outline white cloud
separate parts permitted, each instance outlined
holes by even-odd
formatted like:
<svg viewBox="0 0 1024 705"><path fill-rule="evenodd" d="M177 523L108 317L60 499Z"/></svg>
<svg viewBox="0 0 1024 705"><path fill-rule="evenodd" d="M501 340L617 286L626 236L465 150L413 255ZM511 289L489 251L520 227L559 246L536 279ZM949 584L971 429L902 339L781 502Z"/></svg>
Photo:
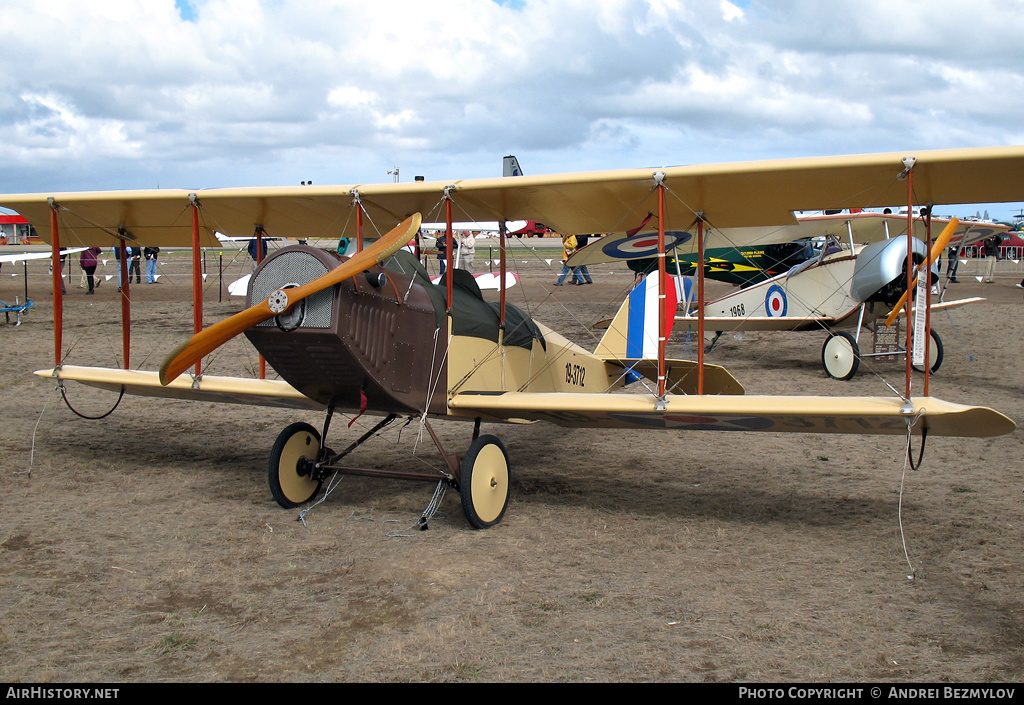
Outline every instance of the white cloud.
<svg viewBox="0 0 1024 705"><path fill-rule="evenodd" d="M741 8L732 3L727 0L721 0L720 6L721 8L723 18L727 21L732 21L742 19L745 13Z"/></svg>
<svg viewBox="0 0 1024 705"><path fill-rule="evenodd" d="M1013 143L1024 141L1018 118L1024 108L1024 70L1016 43L1024 30L1019 0L933 1L833 0L526 0L512 4L477 0L358 2L354 0L113 0L106 2L6 0L0 8L0 138L6 146L0 191L105 187L183 186L384 181L392 167L437 178L497 175L502 154L517 152L528 173L785 156Z"/></svg>

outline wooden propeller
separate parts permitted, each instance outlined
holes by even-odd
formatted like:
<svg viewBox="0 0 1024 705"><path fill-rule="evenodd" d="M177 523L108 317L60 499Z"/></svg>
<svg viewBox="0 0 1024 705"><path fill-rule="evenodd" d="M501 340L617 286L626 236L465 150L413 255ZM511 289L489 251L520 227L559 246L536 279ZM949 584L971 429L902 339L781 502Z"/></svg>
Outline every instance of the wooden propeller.
<svg viewBox="0 0 1024 705"><path fill-rule="evenodd" d="M927 258L919 267L917 271L919 272L928 270L933 262L939 258L947 246L960 222L957 218L953 217L940 234L936 241L935 241ZM893 308L886 321L885 325L889 327L898 315L906 300L910 290L915 286L917 274L915 273L913 280L908 283L908 288L903 294L899 301Z"/></svg>
<svg viewBox="0 0 1024 705"><path fill-rule="evenodd" d="M260 323L283 313L300 301L316 293L350 278L385 259L402 247L415 235L421 224L421 214L415 213L368 247L325 274L301 286L275 291L265 300L204 329L173 350L164 361L159 371L159 378L162 385L167 385L206 355L244 331Z"/></svg>

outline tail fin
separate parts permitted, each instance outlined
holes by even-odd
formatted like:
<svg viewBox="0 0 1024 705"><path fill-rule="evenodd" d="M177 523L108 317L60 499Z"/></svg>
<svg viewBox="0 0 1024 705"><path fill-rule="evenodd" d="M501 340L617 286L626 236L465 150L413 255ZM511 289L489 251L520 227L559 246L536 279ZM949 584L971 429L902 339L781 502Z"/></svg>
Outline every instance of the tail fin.
<svg viewBox="0 0 1024 705"><path fill-rule="evenodd" d="M596 349L595 356L625 369L625 380L627 384L645 377L653 381L658 380L658 299L657 272L653 272L627 296ZM698 393L700 373L696 362L682 360L666 360L667 388L677 393L690 394ZM743 394L743 387L725 368L705 363L703 367L703 389L705 394ZM666 338L670 334L676 313L677 300L682 300L688 305L693 296L692 278L677 278L666 275Z"/></svg>
<svg viewBox="0 0 1024 705"><path fill-rule="evenodd" d="M658 319L659 301L658 272L652 272L630 292L623 302L597 347L594 354L604 357L620 359L653 359L658 357L659 331ZM670 335L675 318L678 300L689 300L691 281L687 277L682 280L682 293L677 279L665 274L665 332L666 338Z"/></svg>
<svg viewBox="0 0 1024 705"><path fill-rule="evenodd" d="M516 176L521 176L523 173L519 165L517 158L513 155L508 155L503 158L503 177Z"/></svg>

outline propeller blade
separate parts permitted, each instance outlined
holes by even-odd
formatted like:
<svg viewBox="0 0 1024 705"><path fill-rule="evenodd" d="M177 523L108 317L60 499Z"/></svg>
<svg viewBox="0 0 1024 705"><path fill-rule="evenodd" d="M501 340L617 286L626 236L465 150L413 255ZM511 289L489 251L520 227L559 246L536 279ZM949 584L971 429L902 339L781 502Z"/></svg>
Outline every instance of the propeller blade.
<svg viewBox="0 0 1024 705"><path fill-rule="evenodd" d="M212 325L197 333L173 350L164 361L159 371L160 384L167 385L205 356L242 332L264 321L286 312L291 306L312 295L348 279L382 261L401 248L414 236L421 224L421 215L417 212L363 250L327 273L301 286L275 291L264 301Z"/></svg>
<svg viewBox="0 0 1024 705"><path fill-rule="evenodd" d="M934 243L925 262L919 265L918 271L926 271L931 265L935 261L939 258L947 246L960 222L957 218L953 217L940 234L938 238ZM903 294L899 301L893 308L886 321L886 326L890 326L898 315L906 300L910 290L916 285L916 273L914 278L908 285L908 289Z"/></svg>

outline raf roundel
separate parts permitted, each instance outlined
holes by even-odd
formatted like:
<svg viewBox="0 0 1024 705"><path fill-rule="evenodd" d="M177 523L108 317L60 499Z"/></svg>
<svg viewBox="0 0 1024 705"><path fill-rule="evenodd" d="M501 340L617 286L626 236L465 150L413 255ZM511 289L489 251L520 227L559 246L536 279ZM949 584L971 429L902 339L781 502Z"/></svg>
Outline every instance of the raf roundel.
<svg viewBox="0 0 1024 705"><path fill-rule="evenodd" d="M769 288L765 301L766 312L768 317L782 317L786 316L788 303L785 292L779 285L774 285Z"/></svg>
<svg viewBox="0 0 1024 705"><path fill-rule="evenodd" d="M606 255L618 259L632 259L657 256L658 252L658 238L657 233L646 232L624 239L611 241L601 249ZM675 247L688 241L691 237L690 232L680 231L667 231L665 235L665 250L669 251Z"/></svg>

